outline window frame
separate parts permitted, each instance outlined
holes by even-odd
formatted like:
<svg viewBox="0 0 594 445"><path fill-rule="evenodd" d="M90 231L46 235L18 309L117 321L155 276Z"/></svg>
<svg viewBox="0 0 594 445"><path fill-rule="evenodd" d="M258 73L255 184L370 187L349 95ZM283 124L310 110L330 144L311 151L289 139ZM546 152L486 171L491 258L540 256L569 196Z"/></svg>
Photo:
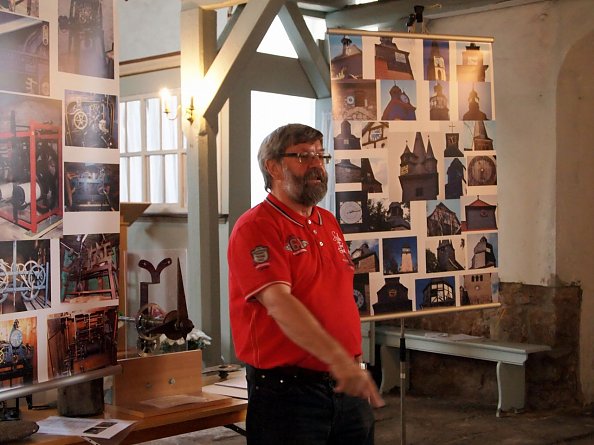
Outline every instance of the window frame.
<svg viewBox="0 0 594 445"><path fill-rule="evenodd" d="M120 185L122 192L126 186L126 190L121 195L126 197L126 202L140 202L130 200L131 192L131 158L140 158L141 170L141 202L147 202L151 203L145 214L157 214L161 213L170 214L187 214L187 187L186 182L187 144L182 129L182 125L179 111L175 112L175 119L171 119L175 124L177 135L177 147L163 149L163 128L167 118L163 112L164 105L158 92L151 92L120 97L119 109L120 115L120 139L122 143L120 147L120 169L126 169L125 180L121 180ZM162 156L162 179L160 185L164 200L166 200L166 163L164 158L168 155L175 155L177 162L177 186L178 194L176 202L161 202L155 203L151 202L151 170L150 161L152 156ZM158 99L160 105L159 134L161 148L149 151L147 143L148 136L147 131L148 125L147 104L150 99ZM129 140L127 103L140 101L140 150L131 152L129 148ZM177 98L177 103L181 104L181 92L179 88L170 92L171 96Z"/></svg>

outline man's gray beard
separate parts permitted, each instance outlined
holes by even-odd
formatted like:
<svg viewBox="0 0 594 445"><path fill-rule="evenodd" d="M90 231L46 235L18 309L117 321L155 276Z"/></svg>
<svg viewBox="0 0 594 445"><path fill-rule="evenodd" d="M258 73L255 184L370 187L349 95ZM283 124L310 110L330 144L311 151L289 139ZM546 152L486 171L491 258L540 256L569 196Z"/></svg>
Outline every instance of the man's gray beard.
<svg viewBox="0 0 594 445"><path fill-rule="evenodd" d="M308 207L313 206L322 200L327 192L327 184L328 176L323 170L317 169L311 169L302 177L298 177L285 168L285 174L289 181L285 185L286 192L295 202ZM307 179L319 179L322 181L318 184L309 184Z"/></svg>

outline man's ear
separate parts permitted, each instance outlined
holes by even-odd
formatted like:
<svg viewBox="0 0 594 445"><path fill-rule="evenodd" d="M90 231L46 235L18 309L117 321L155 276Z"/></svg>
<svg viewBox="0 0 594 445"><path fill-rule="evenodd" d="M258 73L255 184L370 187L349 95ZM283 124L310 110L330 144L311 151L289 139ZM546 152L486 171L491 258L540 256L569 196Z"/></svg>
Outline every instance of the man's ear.
<svg viewBox="0 0 594 445"><path fill-rule="evenodd" d="M284 175L283 169L280 161L269 159L265 162L266 169L274 181L275 178L276 180L283 179Z"/></svg>

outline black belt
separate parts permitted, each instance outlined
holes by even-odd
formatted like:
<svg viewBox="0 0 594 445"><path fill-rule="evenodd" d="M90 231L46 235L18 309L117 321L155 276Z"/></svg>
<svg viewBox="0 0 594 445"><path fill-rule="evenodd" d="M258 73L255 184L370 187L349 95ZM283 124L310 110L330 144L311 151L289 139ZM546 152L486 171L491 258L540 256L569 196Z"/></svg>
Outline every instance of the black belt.
<svg viewBox="0 0 594 445"><path fill-rule="evenodd" d="M286 366L267 369L256 368L246 364L246 371L248 379L257 383L262 380L269 379L294 381L311 384L321 384L333 387L335 386L335 381L328 372L319 371L293 366Z"/></svg>

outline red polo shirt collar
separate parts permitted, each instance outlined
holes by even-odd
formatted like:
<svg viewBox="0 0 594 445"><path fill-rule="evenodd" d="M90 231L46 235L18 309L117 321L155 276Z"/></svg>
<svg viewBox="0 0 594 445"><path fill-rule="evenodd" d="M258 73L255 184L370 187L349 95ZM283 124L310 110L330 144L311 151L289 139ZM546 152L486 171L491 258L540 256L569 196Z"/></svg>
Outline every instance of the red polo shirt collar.
<svg viewBox="0 0 594 445"><path fill-rule="evenodd" d="M313 207L311 215L308 217L301 215L288 207L272 194L268 194L265 202L271 206L271 207L293 223L301 227L305 227L309 224L314 223L321 226L323 223L321 213L316 205Z"/></svg>

